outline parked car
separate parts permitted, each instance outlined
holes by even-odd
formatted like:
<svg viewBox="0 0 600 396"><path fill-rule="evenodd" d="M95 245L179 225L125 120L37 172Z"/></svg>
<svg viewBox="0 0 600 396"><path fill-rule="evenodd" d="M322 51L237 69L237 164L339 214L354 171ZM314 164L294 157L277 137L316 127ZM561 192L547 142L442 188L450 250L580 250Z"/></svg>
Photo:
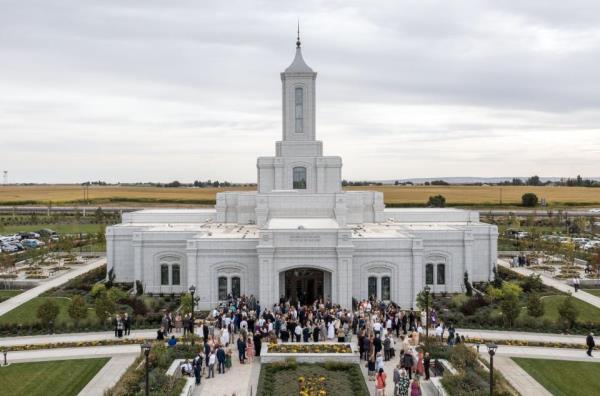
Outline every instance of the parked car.
<svg viewBox="0 0 600 396"><path fill-rule="evenodd" d="M24 247L27 248L37 248L45 245L45 243L36 239L26 239L21 242Z"/></svg>
<svg viewBox="0 0 600 396"><path fill-rule="evenodd" d="M39 230L38 233L40 235L43 237L50 237L58 235L56 231L46 228Z"/></svg>
<svg viewBox="0 0 600 396"><path fill-rule="evenodd" d="M592 213L600 213L600 208L592 208L594 209L590 209L589 212Z"/></svg>
<svg viewBox="0 0 600 396"><path fill-rule="evenodd" d="M4 245L0 245L0 251L8 253L13 253L18 251L18 249L16 246L8 244L2 244Z"/></svg>
<svg viewBox="0 0 600 396"><path fill-rule="evenodd" d="M18 235L20 235L22 239L36 239L40 238L40 234L33 232L23 232Z"/></svg>

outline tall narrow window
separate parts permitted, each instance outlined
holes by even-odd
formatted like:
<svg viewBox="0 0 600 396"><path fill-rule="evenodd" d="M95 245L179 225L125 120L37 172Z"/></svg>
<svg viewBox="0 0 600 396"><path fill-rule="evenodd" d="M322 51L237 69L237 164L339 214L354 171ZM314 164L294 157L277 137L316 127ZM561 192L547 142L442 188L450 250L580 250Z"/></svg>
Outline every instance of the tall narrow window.
<svg viewBox="0 0 600 396"><path fill-rule="evenodd" d="M219 277L218 280L218 299L221 300L226 300L227 298L227 278L225 277Z"/></svg>
<svg viewBox="0 0 600 396"><path fill-rule="evenodd" d="M391 281L389 276L383 276L381 280L381 288L382 290L381 295L382 293L381 299L384 300L391 300L391 289L390 285Z"/></svg>
<svg viewBox="0 0 600 396"><path fill-rule="evenodd" d="M297 167L293 168L293 189L306 189L306 168L304 167Z"/></svg>
<svg viewBox="0 0 600 396"><path fill-rule="evenodd" d="M295 90L295 133L303 133L303 88L297 87Z"/></svg>
<svg viewBox="0 0 600 396"><path fill-rule="evenodd" d="M445 264L437 264L437 284L441 285L445 284Z"/></svg>
<svg viewBox="0 0 600 396"><path fill-rule="evenodd" d="M180 265L178 264L174 264L171 268L171 284L174 285L180 285Z"/></svg>
<svg viewBox="0 0 600 396"><path fill-rule="evenodd" d="M241 294L241 282L240 277L232 277L231 280L232 284L231 289L231 291L233 298L239 298Z"/></svg>
<svg viewBox="0 0 600 396"><path fill-rule="evenodd" d="M368 278L368 296L369 298L373 297L378 298L377 287L377 277L372 276Z"/></svg>
<svg viewBox="0 0 600 396"><path fill-rule="evenodd" d="M430 285L434 283L434 265L430 263L426 265L426 284L428 284Z"/></svg>
<svg viewBox="0 0 600 396"><path fill-rule="evenodd" d="M160 267L160 271L161 285L169 285L169 266L165 264L162 264Z"/></svg>

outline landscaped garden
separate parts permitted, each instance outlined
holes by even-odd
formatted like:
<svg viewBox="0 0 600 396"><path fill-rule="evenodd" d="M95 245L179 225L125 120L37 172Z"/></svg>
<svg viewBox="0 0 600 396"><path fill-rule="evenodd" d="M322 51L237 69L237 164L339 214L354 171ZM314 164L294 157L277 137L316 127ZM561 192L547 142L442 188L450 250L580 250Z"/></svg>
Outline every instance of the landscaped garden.
<svg viewBox="0 0 600 396"><path fill-rule="evenodd" d="M174 311L180 306L180 296L153 296L133 295L129 292L133 289L131 284L117 284L112 281L113 277L110 273L107 281L106 265L79 276L56 288L52 289L5 314L0 317L0 335L16 335L45 333L50 331L59 332L94 331L111 329L115 314L128 313L132 320L133 328L141 328L154 327L158 325L165 310Z"/></svg>
<svg viewBox="0 0 600 396"><path fill-rule="evenodd" d="M317 364L311 364L297 363L293 360L279 363L262 364L257 392L257 396L321 396L332 395L365 396L370 394L359 366L355 364L346 364L334 362L329 362Z"/></svg>
<svg viewBox="0 0 600 396"><path fill-rule="evenodd" d="M472 285L465 279L465 293L456 295L434 295L433 306L439 314L441 320L456 327L492 329L506 329L542 332L568 332L576 334L585 334L591 331L600 332L600 309L557 290L544 285L537 275L524 277L499 266L496 280Z"/></svg>
<svg viewBox="0 0 600 396"><path fill-rule="evenodd" d="M600 363L593 362L571 361L544 359L520 358L513 358L513 360L522 368L551 393L556 396L564 396L591 395L598 394L600 387Z"/></svg>
<svg viewBox="0 0 600 396"><path fill-rule="evenodd" d="M22 363L15 363L0 368L0 393L13 396L64 396L77 395L107 362L110 358L91 358L89 359L78 359L57 361Z"/></svg>
<svg viewBox="0 0 600 396"><path fill-rule="evenodd" d="M164 343L156 342L151 345L150 353L148 357L149 367L149 380L150 394L154 395L169 396L179 396L181 393L186 382L184 378L177 376L167 376L166 372L175 359L188 359L192 360L202 348L202 344L196 344L194 347L189 344L177 344L176 346L167 348ZM126 396L139 394L143 393L144 385L145 366L143 363L145 357L141 354L130 366L127 370L121 377L115 386L105 392L105 396Z"/></svg>

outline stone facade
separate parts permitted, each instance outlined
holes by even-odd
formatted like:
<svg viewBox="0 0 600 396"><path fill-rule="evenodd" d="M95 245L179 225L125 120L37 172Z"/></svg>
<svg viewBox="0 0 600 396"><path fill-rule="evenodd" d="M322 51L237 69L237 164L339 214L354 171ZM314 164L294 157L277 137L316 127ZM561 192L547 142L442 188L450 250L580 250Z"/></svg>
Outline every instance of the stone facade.
<svg viewBox="0 0 600 396"><path fill-rule="evenodd" d="M217 194L215 209L180 209L146 210L124 214L122 223L106 228L108 265L113 269L118 281L140 281L146 293L182 293L195 284L201 310L213 307L229 293L257 296L262 307L272 306L281 296L306 300L322 297L349 308L353 298L360 299L372 294L382 299L394 301L404 307L413 307L418 292L427 284L436 292L462 292L464 271L473 282L491 279L497 255L497 227L479 222L479 213L454 209L385 209L381 192L363 191L344 192L341 188L341 157L323 155L323 143L316 140L315 109L316 73L305 64L299 45L293 63L282 73L283 139L276 143L275 157L259 157L257 161L258 192L230 192ZM305 280L302 274L312 274Z"/></svg>

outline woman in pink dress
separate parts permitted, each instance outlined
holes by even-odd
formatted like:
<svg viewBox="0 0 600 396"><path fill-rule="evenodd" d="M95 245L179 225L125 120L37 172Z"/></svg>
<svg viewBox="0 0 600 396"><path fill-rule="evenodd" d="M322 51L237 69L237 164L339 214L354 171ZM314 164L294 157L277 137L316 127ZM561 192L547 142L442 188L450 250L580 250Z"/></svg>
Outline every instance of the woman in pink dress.
<svg viewBox="0 0 600 396"><path fill-rule="evenodd" d="M255 355L253 340L252 342L252 337L248 337L247 341L246 352L246 358L249 363L253 361L254 353Z"/></svg>
<svg viewBox="0 0 600 396"><path fill-rule="evenodd" d="M423 352L422 350L419 350L418 354L418 358L417 367L416 371L418 375L423 376L424 374L424 366L423 361L424 357Z"/></svg>
<svg viewBox="0 0 600 396"><path fill-rule="evenodd" d="M413 396L421 396L421 390L419 382L420 381L416 378L412 381L410 395Z"/></svg>

